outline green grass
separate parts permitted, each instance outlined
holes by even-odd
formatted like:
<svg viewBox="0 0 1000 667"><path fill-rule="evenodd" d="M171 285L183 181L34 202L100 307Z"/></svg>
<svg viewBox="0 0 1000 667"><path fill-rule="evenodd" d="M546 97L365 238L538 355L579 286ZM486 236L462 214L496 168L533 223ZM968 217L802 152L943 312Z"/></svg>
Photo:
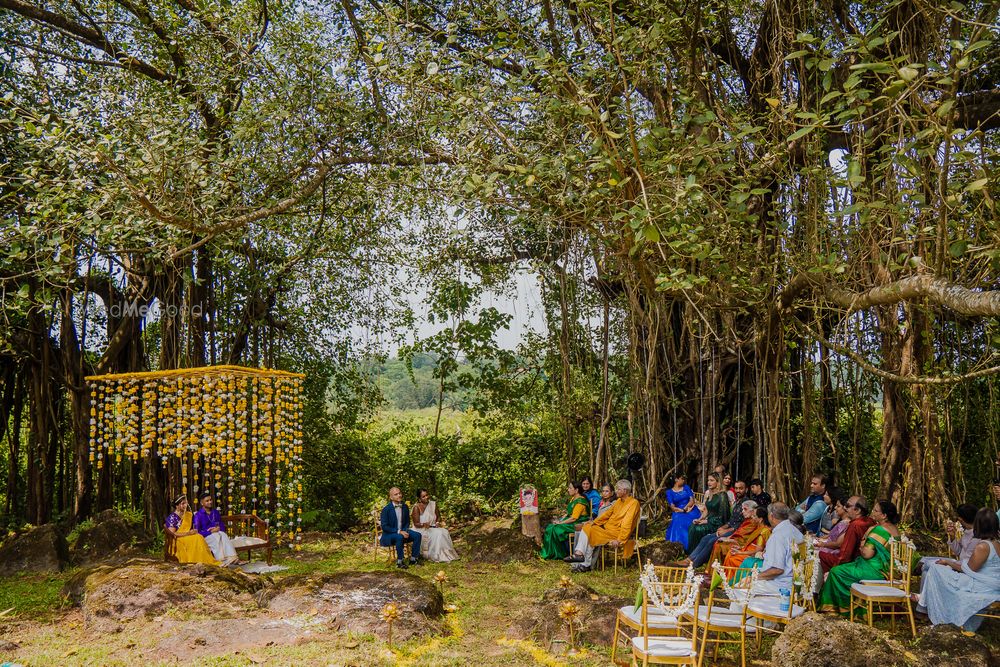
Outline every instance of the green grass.
<svg viewBox="0 0 1000 667"><path fill-rule="evenodd" d="M72 572L64 572L59 574L31 575L21 575L0 579L0 612L11 609L4 618L29 618L42 621L48 621L56 618L65 610L60 591Z"/></svg>

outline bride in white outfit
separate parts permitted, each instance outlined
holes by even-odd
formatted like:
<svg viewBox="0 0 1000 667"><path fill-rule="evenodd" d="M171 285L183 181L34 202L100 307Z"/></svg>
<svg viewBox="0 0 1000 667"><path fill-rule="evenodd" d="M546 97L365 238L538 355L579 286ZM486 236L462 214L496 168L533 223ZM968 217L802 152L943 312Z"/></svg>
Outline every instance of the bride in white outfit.
<svg viewBox="0 0 1000 667"><path fill-rule="evenodd" d="M422 537L421 544L421 556L430 562L448 562L459 558L447 529L440 527L441 520L435 501L431 500L427 489L419 489L418 498L411 512L411 529L420 533Z"/></svg>

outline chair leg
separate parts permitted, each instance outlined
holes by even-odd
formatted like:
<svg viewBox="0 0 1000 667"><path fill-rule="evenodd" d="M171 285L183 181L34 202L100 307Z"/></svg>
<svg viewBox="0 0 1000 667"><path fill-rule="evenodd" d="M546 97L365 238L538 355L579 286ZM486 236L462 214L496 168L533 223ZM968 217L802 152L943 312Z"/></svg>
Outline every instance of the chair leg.
<svg viewBox="0 0 1000 667"><path fill-rule="evenodd" d="M873 604L871 600L868 600L867 606L867 610L868 622L869 627L873 627Z"/></svg>
<svg viewBox="0 0 1000 667"><path fill-rule="evenodd" d="M855 603L854 598L852 593L850 598L849 607L849 616L850 622L854 623L854 617Z"/></svg>
<svg viewBox="0 0 1000 667"><path fill-rule="evenodd" d="M741 636L741 667L746 667L746 630L745 625L741 629L740 638Z"/></svg>
<svg viewBox="0 0 1000 667"><path fill-rule="evenodd" d="M906 603L905 601L908 616L910 621L911 631L913 638L916 638L915 618L913 613L911 601L907 598Z"/></svg>
<svg viewBox="0 0 1000 667"><path fill-rule="evenodd" d="M616 620L614 632L613 636L613 640L611 654L611 660L612 664L617 664L615 660L616 654L617 645L619 640L620 622L620 618L616 612Z"/></svg>
<svg viewBox="0 0 1000 667"><path fill-rule="evenodd" d="M697 667L702 667L704 656L705 648L707 644L708 630L707 624L703 633L702 641L700 647L698 651L698 656ZM697 632L696 628L694 632Z"/></svg>

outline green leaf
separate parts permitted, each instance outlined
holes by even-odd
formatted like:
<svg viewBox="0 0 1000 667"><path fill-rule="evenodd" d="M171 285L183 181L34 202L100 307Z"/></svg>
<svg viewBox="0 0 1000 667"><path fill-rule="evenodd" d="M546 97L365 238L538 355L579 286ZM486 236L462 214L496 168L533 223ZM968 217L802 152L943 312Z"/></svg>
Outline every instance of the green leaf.
<svg viewBox="0 0 1000 667"><path fill-rule="evenodd" d="M657 228L653 225L648 225L643 228L643 234L647 240L654 243L658 243L661 239L660 234Z"/></svg>
<svg viewBox="0 0 1000 667"><path fill-rule="evenodd" d="M814 130L816 126L814 125L810 125L801 128L793 133L788 138L788 142L794 141L801 138L805 136Z"/></svg>
<svg viewBox="0 0 1000 667"><path fill-rule="evenodd" d="M983 189L988 183L988 178L983 178L972 182L964 189L968 192L974 192Z"/></svg>
<svg viewBox="0 0 1000 667"><path fill-rule="evenodd" d="M964 239L955 241L949 246L949 253L952 257L957 258L961 257L967 250L969 246L969 241Z"/></svg>

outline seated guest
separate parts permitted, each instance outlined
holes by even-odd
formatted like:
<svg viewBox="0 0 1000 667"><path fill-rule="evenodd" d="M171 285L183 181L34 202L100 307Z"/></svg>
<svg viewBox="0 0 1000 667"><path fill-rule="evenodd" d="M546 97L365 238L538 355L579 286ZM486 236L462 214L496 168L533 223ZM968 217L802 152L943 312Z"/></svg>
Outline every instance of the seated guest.
<svg viewBox="0 0 1000 667"><path fill-rule="evenodd" d="M731 508L732 508L736 501L736 495L733 486L732 476L727 472L723 477L722 487L725 489L728 496Z"/></svg>
<svg viewBox="0 0 1000 667"><path fill-rule="evenodd" d="M688 552L688 532L693 521L700 517L701 513L694 499L694 493L686 483L686 475L679 473L674 476L674 485L666 491L666 499L671 510L671 520L665 536L666 541L679 542Z"/></svg>
<svg viewBox="0 0 1000 667"><path fill-rule="evenodd" d="M836 512L835 505L838 498L846 498L843 492L838 488L830 486L824 494L823 499L826 509L821 522L820 531L817 535L826 536L840 520L840 515Z"/></svg>
<svg viewBox="0 0 1000 667"><path fill-rule="evenodd" d="M793 554L795 545L802 543L801 516L781 502L774 502L768 508L768 518L772 531L765 544L763 555L754 589L755 594L768 595L779 595L781 589L791 590L793 586ZM752 566L744 561L741 567Z"/></svg>
<svg viewBox="0 0 1000 667"><path fill-rule="evenodd" d="M827 506L823 499L829 480L827 476L822 474L814 474L811 479L809 496L796 506L796 510L803 514L803 521L807 531L815 534L819 534L822 521Z"/></svg>
<svg viewBox="0 0 1000 667"><path fill-rule="evenodd" d="M722 477L714 472L708 476L704 505L706 515L694 520L688 531L688 546L690 551L695 550L702 538L713 533L729 520L731 513L731 508L728 496L722 486Z"/></svg>
<svg viewBox="0 0 1000 667"><path fill-rule="evenodd" d="M771 496L764 490L762 480L754 478L750 480L749 484L748 497L756 502L758 506L767 508L771 504L772 500Z"/></svg>
<svg viewBox="0 0 1000 667"><path fill-rule="evenodd" d="M215 557L224 568L231 565L240 564L236 551L226 531L226 527L218 510L213 508L213 496L207 492L200 495L200 508L193 518L193 526L202 536Z"/></svg>
<svg viewBox="0 0 1000 667"><path fill-rule="evenodd" d="M991 488L994 500L998 508L996 513L999 521L1000 519L1000 479L996 479L993 483ZM998 467L1000 467L1000 459L998 459Z"/></svg>
<svg viewBox="0 0 1000 667"><path fill-rule="evenodd" d="M965 631L976 632L983 619L975 615L1000 600L1000 521L991 509L983 508L975 515L972 531L977 541L970 557L962 562L943 558L927 568L922 579L917 610L926 613L934 625L951 624L962 627Z"/></svg>
<svg viewBox="0 0 1000 667"><path fill-rule="evenodd" d="M610 509L594 520L584 523L573 555L564 560L577 564L573 566L573 572L585 572L591 569L595 547L604 546L616 547L626 543L624 558L629 559L634 545L630 542L639 518L640 504L631 494L632 484L627 480L620 480L614 485L617 499Z"/></svg>
<svg viewBox="0 0 1000 667"><path fill-rule="evenodd" d="M606 484L602 486L600 493L601 500L598 506L597 515L600 516L605 511L609 509L615 501L615 496L614 491L610 485Z"/></svg>
<svg viewBox="0 0 1000 667"><path fill-rule="evenodd" d="M899 518L895 505L888 500L877 501L872 511L872 518L876 523L866 534L858 558L851 562L835 566L830 570L821 592L820 611L839 611L844 614L849 612L851 586L864 580L888 579L891 558L889 546L889 541L900 536L896 524Z"/></svg>
<svg viewBox="0 0 1000 667"><path fill-rule="evenodd" d="M677 565L685 567L690 564L697 568L715 560L712 556L715 545L722 539L731 538L735 539L743 536L740 531L749 518L746 512L748 508L752 511L758 507L757 503L753 501L746 496L747 487L744 481L737 481L734 487L734 492L737 499L729 521L714 533L706 536L700 541L697 548L693 550L689 558L682 561Z"/></svg>
<svg viewBox="0 0 1000 667"><path fill-rule="evenodd" d="M951 556L961 562L968 560L979 541L974 537L972 528L974 519L979 509L974 505L966 503L956 507L957 523L949 520L945 524L945 528L948 539L948 547ZM920 559L921 572L925 572L928 567L941 561L941 556L927 556Z"/></svg>
<svg viewBox="0 0 1000 667"><path fill-rule="evenodd" d="M410 517L408 509L402 498L402 491L397 487L392 487L389 491L389 503L381 510L380 521L381 531L380 542L381 546L394 546L397 554L396 564L398 568L406 568L404 543L412 543L411 557L409 563L414 566L420 563L420 549L422 541L422 536L420 532L410 530Z"/></svg>
<svg viewBox="0 0 1000 667"><path fill-rule="evenodd" d="M846 507L848 501L839 489L835 489L827 494L830 501L830 508L835 516L828 533L822 538L817 540L816 544L819 549L820 554L826 553L830 554L831 561L835 558L839 560L840 551L844 540L844 536L850 525ZM860 535L856 543L860 542Z"/></svg>
<svg viewBox="0 0 1000 667"><path fill-rule="evenodd" d="M859 554L861 546L868 531L876 524L869 516L870 511L867 505L867 501L861 496L851 496L844 507L845 518L848 522L847 526L842 535L837 553L830 551L820 551L820 560L822 569L827 572L835 566L849 563L855 560Z"/></svg>
<svg viewBox="0 0 1000 667"><path fill-rule="evenodd" d="M214 557L203 536L196 530L192 528L193 515L188 509L188 501L183 495L173 500L173 510L165 519L165 530L172 535L175 541L174 555L180 563L202 563L219 565L219 561Z"/></svg>
<svg viewBox="0 0 1000 667"><path fill-rule="evenodd" d="M447 529L441 526L440 515L435 501L430 499L429 492L425 489L418 489L418 498L410 517L413 532L421 534L421 556L432 562L449 562L459 558Z"/></svg>
<svg viewBox="0 0 1000 667"><path fill-rule="evenodd" d="M589 513L591 518L596 518L599 504L601 499L599 492L594 487L592 479L588 476L586 476L581 479L581 484L583 488L583 496L588 500L589 506Z"/></svg>
<svg viewBox="0 0 1000 667"><path fill-rule="evenodd" d="M567 489L569 500L565 514L560 518L555 520L545 528L542 549L540 553L540 557L547 560L562 559L568 555L568 538L575 533L582 524L589 520L591 502L584 494L582 483L571 482Z"/></svg>
<svg viewBox="0 0 1000 667"><path fill-rule="evenodd" d="M728 576L732 575L748 557L754 557L765 549L766 543L772 533L767 508L758 507L751 501L743 505L747 520L736 533L743 532L738 538L735 532L732 538L725 538L717 542L712 557L712 563L719 559Z"/></svg>

